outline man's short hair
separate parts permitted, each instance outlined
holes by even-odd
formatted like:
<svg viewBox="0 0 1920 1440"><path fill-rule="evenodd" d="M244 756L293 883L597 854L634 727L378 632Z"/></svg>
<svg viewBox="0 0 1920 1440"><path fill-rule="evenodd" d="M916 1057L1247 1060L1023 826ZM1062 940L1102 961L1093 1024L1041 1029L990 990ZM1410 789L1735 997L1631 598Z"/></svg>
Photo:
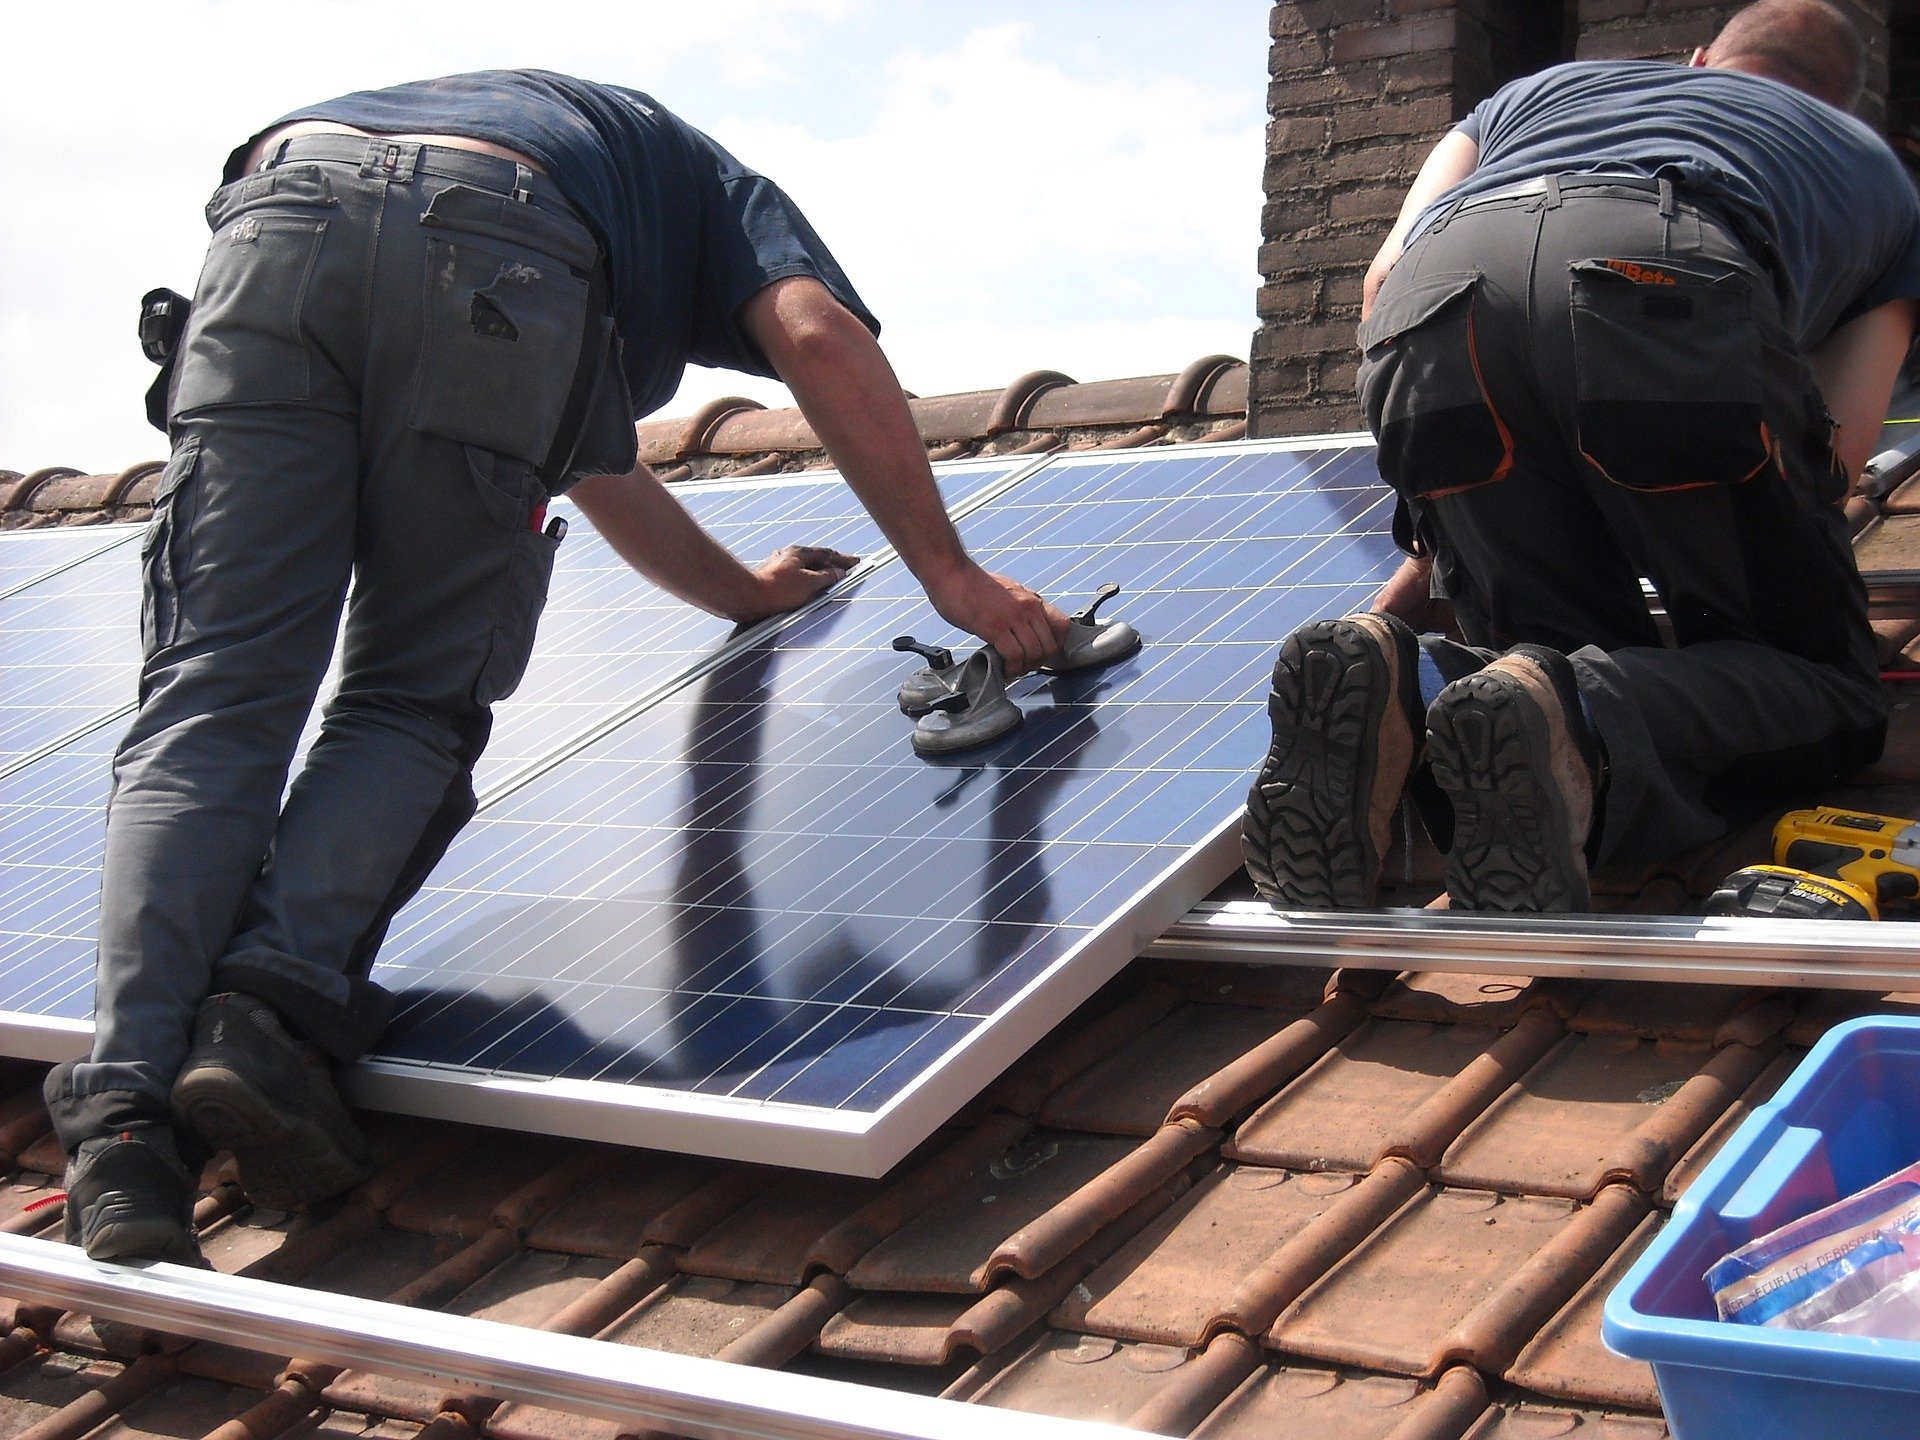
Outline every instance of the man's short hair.
<svg viewBox="0 0 1920 1440"><path fill-rule="evenodd" d="M1753 62L1767 74L1844 110L1851 109L1865 84L1866 50L1856 29L1846 15L1825 0L1759 0L1733 15L1707 49L1706 60L1711 67L1739 59Z"/></svg>

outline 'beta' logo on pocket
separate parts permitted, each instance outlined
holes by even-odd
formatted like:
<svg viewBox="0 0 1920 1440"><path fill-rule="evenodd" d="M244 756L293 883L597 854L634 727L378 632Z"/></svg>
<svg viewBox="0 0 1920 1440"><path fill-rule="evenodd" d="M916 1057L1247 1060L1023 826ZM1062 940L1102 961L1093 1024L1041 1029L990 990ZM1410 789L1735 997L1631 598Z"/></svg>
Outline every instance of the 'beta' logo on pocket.
<svg viewBox="0 0 1920 1440"><path fill-rule="evenodd" d="M1677 285L1675 277L1664 271L1635 262L1617 259L1606 259L1603 263L1610 269L1635 283L1655 285Z"/></svg>

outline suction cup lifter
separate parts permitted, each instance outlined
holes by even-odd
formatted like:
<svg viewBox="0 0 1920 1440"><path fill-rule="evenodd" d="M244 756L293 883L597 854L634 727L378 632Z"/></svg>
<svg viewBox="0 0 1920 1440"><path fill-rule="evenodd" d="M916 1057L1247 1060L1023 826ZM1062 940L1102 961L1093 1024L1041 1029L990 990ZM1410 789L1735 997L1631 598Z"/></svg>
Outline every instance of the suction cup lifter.
<svg viewBox="0 0 1920 1440"><path fill-rule="evenodd" d="M1004 663L996 649L985 647L948 672L955 678L942 694L932 697L921 714L913 734L913 749L922 756L939 756L965 750L997 740L1022 725L1024 714L1007 696Z"/></svg>
<svg viewBox="0 0 1920 1440"><path fill-rule="evenodd" d="M928 663L912 674L902 683L898 695L898 705L903 714L916 718L929 712L941 699L954 693L960 667L949 649L923 644L909 634L892 640L892 649L898 652L920 654Z"/></svg>
<svg viewBox="0 0 1920 1440"><path fill-rule="evenodd" d="M1049 673L1064 674L1107 666L1130 656L1141 648L1142 638L1136 629L1124 620L1101 621L1096 618L1099 607L1121 592L1118 585L1109 583L1101 586L1090 603L1071 617L1068 632L1058 652L1039 667Z"/></svg>

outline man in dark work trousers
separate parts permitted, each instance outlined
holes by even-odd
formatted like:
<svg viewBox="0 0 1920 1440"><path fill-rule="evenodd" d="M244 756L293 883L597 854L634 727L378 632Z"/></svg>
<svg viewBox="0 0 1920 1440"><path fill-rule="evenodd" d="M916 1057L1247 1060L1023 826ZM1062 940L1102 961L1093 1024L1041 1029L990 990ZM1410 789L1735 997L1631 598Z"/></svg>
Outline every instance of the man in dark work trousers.
<svg viewBox="0 0 1920 1440"><path fill-rule="evenodd" d="M526 663L560 536L543 525L547 498L563 490L632 566L682 599L742 623L794 608L845 575L854 557L793 546L750 568L711 539L636 458L633 422L670 398L688 361L779 376L940 614L1029 669L1058 647L1066 617L1028 589L973 562L947 519L905 398L874 338L877 325L824 245L783 191L640 93L542 72L488 72L365 92L293 112L236 150L207 212L214 235L170 385L171 458L158 488L147 554L140 710L116 756L106 838L94 1042L89 1060L51 1073L45 1093L69 1162L67 1230L95 1259L195 1258L190 1209L200 1159L229 1148L256 1203L297 1208L343 1190L368 1173L367 1147L335 1091L332 1074L375 1042L392 1002L367 976L386 927L476 808L471 779L497 701L513 690ZM327 666L350 577L341 686L283 809L282 790L300 730Z"/></svg>
<svg viewBox="0 0 1920 1440"><path fill-rule="evenodd" d="M1372 905L1395 810L1410 782L1448 856L1453 908L1523 912L1587 910L1590 862L1652 862L1712 839L1789 787L1818 786L1876 757L1886 732L1874 641L1841 505L1874 446L1920 298L1920 200L1884 141L1849 115L1865 70L1861 43L1845 16L1821 0L1765 0L1740 11L1691 63L1575 62L1514 82L1477 108L1432 150L1366 280L1360 392L1384 477L1401 499L1395 532L1413 556L1367 614L1305 626L1286 642L1275 668L1272 748L1250 796L1244 848L1258 888L1277 904L1305 908ZM1449 600L1467 644L1412 632L1434 593ZM1641 576L1659 591L1677 643L1665 647L1642 595Z"/></svg>

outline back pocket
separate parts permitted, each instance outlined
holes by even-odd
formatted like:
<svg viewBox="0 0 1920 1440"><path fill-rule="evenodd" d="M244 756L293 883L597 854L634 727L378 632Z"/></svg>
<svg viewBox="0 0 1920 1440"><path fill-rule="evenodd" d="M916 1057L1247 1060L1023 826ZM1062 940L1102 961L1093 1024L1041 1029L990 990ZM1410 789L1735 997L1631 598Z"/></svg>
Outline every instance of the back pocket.
<svg viewBox="0 0 1920 1440"><path fill-rule="evenodd" d="M1440 272L1398 282L1391 276L1359 334L1363 354L1357 382L1366 422L1378 440L1378 465L1383 478L1404 496L1434 500L1504 480L1514 464L1513 442L1484 381L1475 317L1482 277L1476 272Z"/></svg>
<svg viewBox="0 0 1920 1440"><path fill-rule="evenodd" d="M588 284L573 262L593 263L595 252L585 229L524 204L452 186L435 197L422 223L430 228L426 246L424 335L412 417L414 428L538 465L548 457L580 361L586 332Z"/></svg>
<svg viewBox="0 0 1920 1440"><path fill-rule="evenodd" d="M1600 258L1572 264L1570 302L1575 351L1577 432L1580 451L1604 478L1625 488L1654 494L1738 483L1755 477L1771 458L1772 438L1764 421L1762 343L1752 310L1749 278L1736 270L1709 270L1696 260L1683 266L1667 259Z"/></svg>

